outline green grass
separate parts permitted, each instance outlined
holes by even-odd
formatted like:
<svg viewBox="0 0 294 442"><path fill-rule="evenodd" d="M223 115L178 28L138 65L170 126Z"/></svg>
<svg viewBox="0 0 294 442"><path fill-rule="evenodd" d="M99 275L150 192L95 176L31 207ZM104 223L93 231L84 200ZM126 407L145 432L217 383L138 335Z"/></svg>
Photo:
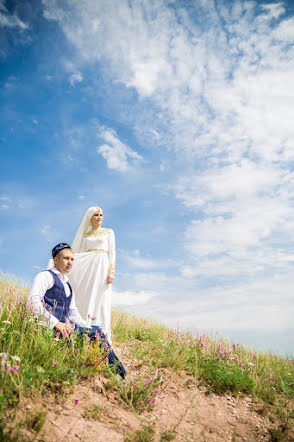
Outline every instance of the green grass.
<svg viewBox="0 0 294 442"><path fill-rule="evenodd" d="M249 395L253 398L253 403L261 402L265 404L262 410L280 425L278 431L284 433L293 423L294 414L288 411L293 406L294 392L294 374L293 359L289 357L281 357L268 352L258 353L238 345L233 345L224 339L215 340L205 335L194 337L188 333L173 331L155 322L136 318L128 314L114 311L112 317L115 342L124 346L124 357L134 360L140 373L138 378L125 384L117 382L103 362L103 355L97 344L90 344L85 338L68 341L58 338L43 319L35 317L26 304L27 288L0 280L1 309L0 314L0 440L17 440L17 429L24 425L36 433L40 431L45 421L44 411L27 416L12 429L15 416L24 398L33 398L37 395L45 395L49 392L58 395L67 393L79 378L91 377L102 370L111 380L110 385L119 392L122 401L137 413L154 406L162 386L169 381L165 374L167 370L178 372L184 371L209 390L218 394ZM141 433L132 435L133 440L149 440L152 436L145 427ZM88 408L88 418L99 419L100 409ZM167 433L162 436L162 440L172 440L174 433Z"/></svg>
<svg viewBox="0 0 294 442"><path fill-rule="evenodd" d="M35 317L26 304L27 289L0 280L1 309L0 314L0 362L1 366L0 377L0 426L3 434L5 425L14 419L14 411L21 401L22 397L33 397L37 394L45 394L49 391L55 394L60 394L73 385L78 377L90 377L99 371L103 370L103 358L100 349L94 349L85 339L77 338L76 342L63 340L50 328L44 319ZM38 422L31 426L37 433L41 427Z"/></svg>
<svg viewBox="0 0 294 442"><path fill-rule="evenodd" d="M116 339L128 342L127 352L134 356L145 365L159 369L164 368L171 368L175 370L184 370L188 373L195 376L199 381L206 384L215 393L249 394L273 404L280 395L289 400L294 399L294 359L287 357L281 357L269 352L259 353L247 349L239 345L231 344L226 339L214 340L205 335L194 337L189 333L172 331L154 322L135 318L125 313L113 312L113 326Z"/></svg>

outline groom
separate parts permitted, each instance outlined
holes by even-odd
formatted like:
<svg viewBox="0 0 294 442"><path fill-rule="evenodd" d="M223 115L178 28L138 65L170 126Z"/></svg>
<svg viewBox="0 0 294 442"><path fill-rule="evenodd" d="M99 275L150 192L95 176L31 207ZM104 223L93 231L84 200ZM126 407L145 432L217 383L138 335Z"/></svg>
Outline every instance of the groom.
<svg viewBox="0 0 294 442"><path fill-rule="evenodd" d="M33 307L34 314L38 315L44 315L47 319L51 327L60 332L64 337L68 337L75 331L81 334L87 333L91 340L95 340L97 331L100 335L101 348L107 347L109 365L113 365L117 374L122 378L126 377L126 372L121 362L120 362L111 348L102 330L97 326L87 327L87 323L83 320L75 304L75 296L70 284L66 275L72 268L74 260L74 254L70 246L66 243L58 243L52 250L52 255L54 263L54 267L50 270L40 272L35 278L32 285L28 299L28 303Z"/></svg>

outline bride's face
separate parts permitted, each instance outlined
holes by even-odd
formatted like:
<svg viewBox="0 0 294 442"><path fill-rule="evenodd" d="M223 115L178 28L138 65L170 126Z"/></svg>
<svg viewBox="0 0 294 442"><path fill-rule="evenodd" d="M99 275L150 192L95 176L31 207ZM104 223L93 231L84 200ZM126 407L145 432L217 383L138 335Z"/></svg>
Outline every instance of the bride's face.
<svg viewBox="0 0 294 442"><path fill-rule="evenodd" d="M102 224L103 218L103 213L101 209L99 208L94 214L91 218L91 224L93 228L97 228L98 227Z"/></svg>

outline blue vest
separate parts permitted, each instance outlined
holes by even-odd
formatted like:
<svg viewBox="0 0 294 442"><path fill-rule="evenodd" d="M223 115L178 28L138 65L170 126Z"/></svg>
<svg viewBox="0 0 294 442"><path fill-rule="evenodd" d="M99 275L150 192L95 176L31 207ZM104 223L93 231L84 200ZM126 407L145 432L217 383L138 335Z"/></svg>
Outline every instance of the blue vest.
<svg viewBox="0 0 294 442"><path fill-rule="evenodd" d="M60 322L65 322L65 318L68 318L69 308L72 298L72 289L69 283L67 283L70 289L70 295L66 296L65 290L63 284L56 274L52 271L48 270L54 278L54 284L52 288L46 291L44 298L45 306L48 311L52 311L52 315L56 317Z"/></svg>

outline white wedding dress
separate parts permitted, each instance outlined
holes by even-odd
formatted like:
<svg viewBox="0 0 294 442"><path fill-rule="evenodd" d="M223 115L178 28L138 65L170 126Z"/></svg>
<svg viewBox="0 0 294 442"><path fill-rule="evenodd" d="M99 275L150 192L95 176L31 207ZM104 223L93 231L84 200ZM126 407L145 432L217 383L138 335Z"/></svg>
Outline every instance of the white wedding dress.
<svg viewBox="0 0 294 442"><path fill-rule="evenodd" d="M73 268L69 274L69 281L75 293L77 307L83 319L88 322L88 326L96 325L101 326L111 344L111 298L112 284L107 284L107 276L115 271L115 261L116 257L115 246L115 239L113 230L106 228L100 228L97 230L91 230L84 234L80 244L79 251L75 251Z"/></svg>

